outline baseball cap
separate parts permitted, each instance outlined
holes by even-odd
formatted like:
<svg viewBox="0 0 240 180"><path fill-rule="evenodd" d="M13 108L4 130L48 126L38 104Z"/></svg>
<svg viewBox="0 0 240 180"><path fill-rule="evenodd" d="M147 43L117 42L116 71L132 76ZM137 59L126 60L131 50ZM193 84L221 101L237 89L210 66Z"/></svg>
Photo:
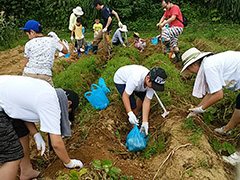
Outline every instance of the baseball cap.
<svg viewBox="0 0 240 180"><path fill-rule="evenodd" d="M19 29L28 31L32 30L36 32L39 32L39 27L41 27L41 24L38 22L34 20L31 20L27 21L24 27L25 28L21 28Z"/></svg>
<svg viewBox="0 0 240 180"><path fill-rule="evenodd" d="M98 5L96 4L102 4L100 0L94 0L92 8L94 8L94 7Z"/></svg>
<svg viewBox="0 0 240 180"><path fill-rule="evenodd" d="M150 80L152 83L152 88L156 91L164 91L164 85L166 81L167 76L165 70L161 68L157 67L154 68L149 72Z"/></svg>

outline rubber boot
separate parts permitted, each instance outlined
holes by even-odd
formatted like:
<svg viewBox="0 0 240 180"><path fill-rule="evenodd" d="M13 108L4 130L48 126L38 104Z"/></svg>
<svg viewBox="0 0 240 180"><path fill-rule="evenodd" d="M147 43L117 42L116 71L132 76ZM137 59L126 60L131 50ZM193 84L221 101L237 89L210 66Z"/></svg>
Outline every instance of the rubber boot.
<svg viewBox="0 0 240 180"><path fill-rule="evenodd" d="M85 46L85 54L88 54L88 46Z"/></svg>
<svg viewBox="0 0 240 180"><path fill-rule="evenodd" d="M81 54L80 49L77 49L78 55L80 58Z"/></svg>
<svg viewBox="0 0 240 180"><path fill-rule="evenodd" d="M164 51L164 54L169 53L171 50L170 46L170 42L169 41L165 41L164 46L165 44L166 48Z"/></svg>
<svg viewBox="0 0 240 180"><path fill-rule="evenodd" d="M180 56L179 58L180 54L178 51L177 53L175 53L176 60L173 62L176 63L180 61Z"/></svg>
<svg viewBox="0 0 240 180"><path fill-rule="evenodd" d="M93 54L97 54L98 49L98 45L97 44L93 44L92 48L92 52Z"/></svg>

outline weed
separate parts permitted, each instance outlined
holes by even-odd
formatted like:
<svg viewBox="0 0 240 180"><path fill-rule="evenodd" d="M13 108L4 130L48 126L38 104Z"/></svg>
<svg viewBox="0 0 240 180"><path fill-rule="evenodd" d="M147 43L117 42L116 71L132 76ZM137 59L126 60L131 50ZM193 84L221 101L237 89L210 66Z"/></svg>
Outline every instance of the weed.
<svg viewBox="0 0 240 180"><path fill-rule="evenodd" d="M81 180L81 176L87 173L87 170L84 168L83 168L78 172L75 170L71 170L70 175L69 173L70 180Z"/></svg>
<svg viewBox="0 0 240 180"><path fill-rule="evenodd" d="M219 138L211 136L210 135L210 139L209 141L212 148L217 152L225 154L227 153L230 154L234 153L236 150L234 146L227 142L220 143L220 142Z"/></svg>
<svg viewBox="0 0 240 180"><path fill-rule="evenodd" d="M204 169L210 168L210 166L206 160L205 159L204 157L200 162L200 167L206 168Z"/></svg>
<svg viewBox="0 0 240 180"><path fill-rule="evenodd" d="M121 136L119 132L117 131L116 130L115 135L119 140L121 137Z"/></svg>

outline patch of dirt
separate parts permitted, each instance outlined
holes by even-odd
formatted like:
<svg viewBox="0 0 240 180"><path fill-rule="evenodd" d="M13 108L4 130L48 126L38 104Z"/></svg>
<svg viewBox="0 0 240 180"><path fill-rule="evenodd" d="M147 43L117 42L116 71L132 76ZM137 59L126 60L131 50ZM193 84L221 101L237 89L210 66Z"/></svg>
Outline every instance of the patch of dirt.
<svg viewBox="0 0 240 180"><path fill-rule="evenodd" d="M92 164L93 160L100 160L109 159L113 162L117 162L116 167L121 169L123 175L132 176L136 179L144 180L153 178L166 180L191 179L210 179L225 180L234 179L235 174L233 168L228 165L223 163L220 156L215 153L209 144L208 139L205 135L201 136L199 147L189 143L189 136L191 132L182 129L183 121L187 114L182 110L187 108L177 108L173 105L165 108L171 112L164 120L161 116L162 110L156 101L152 105L149 121L150 125L150 131L152 138L162 134L166 135L167 143L167 147L164 152L153 156L153 157L142 162L140 153L133 153L128 151L125 146L126 138L131 129L131 125L128 122L124 107L121 101L116 94L112 94L116 100L108 107L104 110L98 112L98 116L94 118L84 120L88 125L83 127L77 122L72 131L72 137L64 140L70 157L82 160L86 169L90 172L92 168ZM31 153L31 157L34 168L38 168L44 172L44 179L57 179L60 173L70 173L71 169L66 169L54 153L41 157L36 150L35 144L32 140L31 145L32 149ZM23 69L24 59L23 55L24 51L24 47L17 47L10 50L0 52L0 61L1 74L14 74L21 75ZM54 65L54 71L59 72L65 68L61 61L72 63L76 62L79 58L76 53L71 53L70 58L60 58L56 57ZM162 46L157 46L150 44L150 38L147 42L151 50L145 49L141 56L148 56L154 53L153 51L162 51ZM105 57L100 49L99 54L99 61ZM115 134L119 131L120 137ZM81 57L90 56L83 54Z"/></svg>

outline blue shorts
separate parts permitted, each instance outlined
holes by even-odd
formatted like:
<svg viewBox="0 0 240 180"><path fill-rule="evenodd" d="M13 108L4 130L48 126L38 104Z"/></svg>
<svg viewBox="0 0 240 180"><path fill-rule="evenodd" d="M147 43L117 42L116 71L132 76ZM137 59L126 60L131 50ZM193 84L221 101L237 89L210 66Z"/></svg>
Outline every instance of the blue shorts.
<svg viewBox="0 0 240 180"><path fill-rule="evenodd" d="M130 96L129 98L131 107L132 110L136 109L137 105L136 107L136 100L134 96L134 94L139 98L140 98L142 102L143 102L146 95L146 92L140 92L134 91ZM118 91L121 95L122 96L126 86L126 84L116 84L115 82L115 85Z"/></svg>

